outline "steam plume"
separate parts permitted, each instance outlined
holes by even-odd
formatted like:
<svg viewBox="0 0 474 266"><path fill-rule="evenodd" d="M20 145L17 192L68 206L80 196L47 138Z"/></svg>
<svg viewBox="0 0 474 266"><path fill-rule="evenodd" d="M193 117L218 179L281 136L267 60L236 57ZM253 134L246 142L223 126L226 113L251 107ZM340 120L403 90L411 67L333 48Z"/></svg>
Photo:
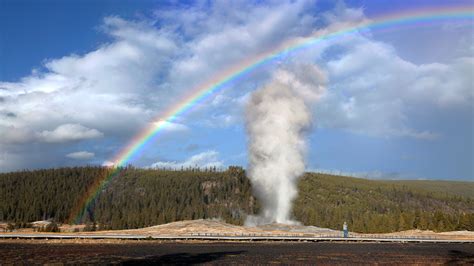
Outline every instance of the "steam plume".
<svg viewBox="0 0 474 266"><path fill-rule="evenodd" d="M304 133L312 125L312 117L309 105L317 100L324 92L325 75L314 65L298 65L293 67L291 71L287 69L281 69L276 72L271 82L253 93L246 109L246 125L249 136L248 150L249 154L249 176L257 198L263 203L263 209L259 216L248 216L246 225L251 225L267 223L296 223L291 218L291 204L297 194L296 181L304 172L305 168L304 159L306 144Z"/></svg>

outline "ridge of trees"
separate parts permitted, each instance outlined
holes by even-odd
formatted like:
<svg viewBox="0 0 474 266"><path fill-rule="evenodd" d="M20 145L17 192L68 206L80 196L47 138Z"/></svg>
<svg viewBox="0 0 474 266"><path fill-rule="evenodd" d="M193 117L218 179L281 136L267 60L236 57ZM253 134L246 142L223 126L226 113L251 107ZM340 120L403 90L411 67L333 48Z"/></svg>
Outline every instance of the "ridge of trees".
<svg viewBox="0 0 474 266"><path fill-rule="evenodd" d="M341 229L345 220L348 224L350 229L357 232L389 232L412 229L427 229L437 231L468 230L474 231L474 182L459 183L446 181L438 182L379 181L314 173L306 173L298 183L299 193L294 202L293 214L295 219L305 224L336 229ZM80 222L91 225L91 230L139 228L181 220L213 218L220 218L232 224L243 224L247 215L259 213L260 205L257 198L252 195L252 188L243 168L232 165L226 170L190 168L178 170L166 169L142 169L130 167L120 168L108 184L102 188L95 200L89 205ZM68 223L69 216L81 201L90 187L97 186L106 176L110 176L114 169L103 167L75 167L71 168L45 169L0 174L0 220L18 224L50 219L60 223ZM442 190L444 184L447 190Z"/></svg>

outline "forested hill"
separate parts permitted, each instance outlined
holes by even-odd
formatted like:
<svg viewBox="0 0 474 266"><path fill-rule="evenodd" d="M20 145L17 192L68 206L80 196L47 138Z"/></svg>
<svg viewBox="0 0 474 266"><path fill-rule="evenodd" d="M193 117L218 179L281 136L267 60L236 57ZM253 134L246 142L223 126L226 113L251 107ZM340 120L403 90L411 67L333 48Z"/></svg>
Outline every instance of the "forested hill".
<svg viewBox="0 0 474 266"><path fill-rule="evenodd" d="M294 204L294 218L308 225L340 229L343 222L347 221L351 230L361 232L388 232L418 228L439 231L466 230L474 230L474 182L424 181L379 181L312 173L307 173L299 181L299 195ZM137 228L180 220L207 218L220 218L233 224L242 224L247 214L258 213L259 203L252 195L251 185L241 167L230 167L225 171L187 169L179 171L140 169L129 167L122 169L102 191L84 215L82 222L89 223L95 222L103 229ZM97 167L77 167L6 173L0 174L0 221L21 223L47 219L53 219L61 223L70 222L69 218L89 188L111 173L112 169Z"/></svg>

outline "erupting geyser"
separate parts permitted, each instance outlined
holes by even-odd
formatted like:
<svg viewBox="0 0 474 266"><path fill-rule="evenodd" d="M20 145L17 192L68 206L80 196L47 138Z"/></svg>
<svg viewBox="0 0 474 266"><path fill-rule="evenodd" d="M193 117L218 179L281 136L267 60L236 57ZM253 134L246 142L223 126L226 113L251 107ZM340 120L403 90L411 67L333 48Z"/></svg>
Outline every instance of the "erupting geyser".
<svg viewBox="0 0 474 266"><path fill-rule="evenodd" d="M252 225L270 223L280 223L291 224L296 222L291 219L291 204L297 194L296 181L304 172L305 168L304 157L306 145L304 134L312 123L310 104L316 101L324 92L325 75L314 65L298 65L288 69L281 69L276 72L271 82L262 88L253 93L246 109L246 125L249 136L248 150L249 154L249 175L256 197L261 201L263 209L259 216L248 216L246 225Z"/></svg>

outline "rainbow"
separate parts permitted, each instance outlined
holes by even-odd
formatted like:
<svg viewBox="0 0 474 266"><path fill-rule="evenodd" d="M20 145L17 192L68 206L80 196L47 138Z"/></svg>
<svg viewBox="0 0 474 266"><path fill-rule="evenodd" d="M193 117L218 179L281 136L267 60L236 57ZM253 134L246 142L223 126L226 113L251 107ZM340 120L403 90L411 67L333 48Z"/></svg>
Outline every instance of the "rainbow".
<svg viewBox="0 0 474 266"><path fill-rule="evenodd" d="M452 7L441 7L391 14L379 17L367 22L354 26L324 34L320 34L304 38L287 41L272 50L247 59L218 74L213 78L191 90L189 94L165 112L156 117L150 125L138 134L111 160L114 169L88 188L84 196L72 210L69 221L79 222L85 212L113 177L119 174L121 167L125 165L141 152L162 130L192 109L196 105L225 87L230 83L260 67L271 62L280 57L305 48L310 47L325 41L340 38L366 30L381 30L399 26L418 24L450 20L467 20L471 24L474 17L474 6L456 6Z"/></svg>

